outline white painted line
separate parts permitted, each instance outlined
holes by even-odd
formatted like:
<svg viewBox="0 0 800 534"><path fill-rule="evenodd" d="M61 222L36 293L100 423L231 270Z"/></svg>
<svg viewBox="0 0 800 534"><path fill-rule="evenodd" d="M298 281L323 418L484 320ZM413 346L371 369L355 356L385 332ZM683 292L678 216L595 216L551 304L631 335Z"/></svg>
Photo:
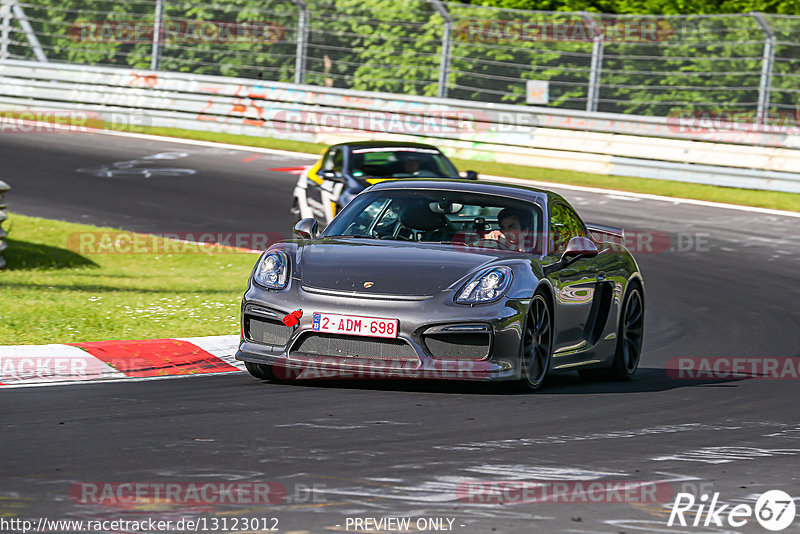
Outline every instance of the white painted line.
<svg viewBox="0 0 800 534"><path fill-rule="evenodd" d="M223 361L228 364L241 370L245 370L244 362L235 359L235 354L238 349L239 343L239 336L235 335L229 335L225 336L214 336L181 338L173 338L182 341L186 341L195 345Z"/></svg>
<svg viewBox="0 0 800 534"><path fill-rule="evenodd" d="M61 381L39 382L6 383L0 386L0 392L9 389L14 389L32 387L43 387L67 385L85 385L117 383L140 382L158 380L166 380L186 378L194 378L212 376L234 375L235 371L222 371L224 372L206 373L198 373L145 377L116 377L100 380L96 379L92 380L67 380Z"/></svg>
<svg viewBox="0 0 800 534"><path fill-rule="evenodd" d="M198 140L138 133L109 130L104 130L87 128L88 132L140 139L183 144L216 148L225 148L233 150L252 152L284 156L289 157L300 157L317 160L319 155L300 152L296 152L250 146Z"/></svg>

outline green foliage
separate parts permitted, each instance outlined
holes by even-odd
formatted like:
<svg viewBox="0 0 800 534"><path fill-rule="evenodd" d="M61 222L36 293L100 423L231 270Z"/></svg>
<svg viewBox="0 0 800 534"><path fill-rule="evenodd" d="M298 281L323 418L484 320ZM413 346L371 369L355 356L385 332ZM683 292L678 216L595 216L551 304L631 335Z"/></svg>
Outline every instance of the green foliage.
<svg viewBox="0 0 800 534"><path fill-rule="evenodd" d="M527 0L476 0L469 4L447 3L454 24L450 42L452 59L446 85L451 98L518 104L525 103L526 80L550 81L550 106L585 109L592 52L591 26L578 11L594 12L594 21L605 33L650 28L645 36L605 38L599 97L599 111L665 116L677 112L732 110L754 112L757 105L765 36L753 17L717 15L763 10L776 34L776 54L770 111L797 113L800 90L800 41L800 18L784 16L800 13L800 0L723 0ZM309 18L305 81L310 84L372 91L432 96L437 94L445 22L428 0L308 0ZM213 0L208 4L193 0L167 0L164 18L166 24L258 22L273 27L272 38L265 41L250 39L220 41L164 38L160 69L292 83L295 77L299 7L290 0ZM153 46L146 40L82 39L79 30L89 21L152 24L155 0L38 0L25 8L50 60L149 68ZM15 43L10 50L14 56L33 57L29 47ZM645 14L675 15L683 13L709 15L653 18ZM20 44L26 40L18 25L11 38ZM553 32L567 28L568 38Z"/></svg>

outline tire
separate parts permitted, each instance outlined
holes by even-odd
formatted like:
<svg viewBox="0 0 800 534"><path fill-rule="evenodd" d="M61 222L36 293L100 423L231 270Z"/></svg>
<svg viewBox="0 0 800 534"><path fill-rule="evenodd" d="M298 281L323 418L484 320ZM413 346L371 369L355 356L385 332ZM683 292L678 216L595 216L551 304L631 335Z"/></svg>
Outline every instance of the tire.
<svg viewBox="0 0 800 534"><path fill-rule="evenodd" d="M245 366L248 372L255 378L261 380L275 380L276 378L275 374L273 370L273 366L268 364L260 364L248 362L245 362Z"/></svg>
<svg viewBox="0 0 800 534"><path fill-rule="evenodd" d="M641 355L644 327L644 301L641 288L638 284L632 282L623 301L623 306L617 330L617 342L615 354L612 364L609 368L601 369L590 369L583 371L579 371L580 377L592 380L626 381L631 379L637 370Z"/></svg>
<svg viewBox="0 0 800 534"><path fill-rule="evenodd" d="M549 367L552 355L553 339L553 316L551 306L543 293L538 292L533 297L524 325L520 356L523 376L520 381L521 389L525 391L535 391L539 389L545 380Z"/></svg>

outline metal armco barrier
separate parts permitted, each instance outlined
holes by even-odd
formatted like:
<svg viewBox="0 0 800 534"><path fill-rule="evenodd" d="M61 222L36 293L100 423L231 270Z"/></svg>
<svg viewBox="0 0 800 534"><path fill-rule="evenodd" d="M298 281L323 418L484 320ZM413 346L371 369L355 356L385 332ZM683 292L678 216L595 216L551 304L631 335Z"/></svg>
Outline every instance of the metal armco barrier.
<svg viewBox="0 0 800 534"><path fill-rule="evenodd" d="M453 157L548 168L800 193L800 133L749 124L705 124L687 119L614 114L379 93L192 74L8 60L0 63L0 110L58 111L77 110L102 115L102 119L121 127L135 125L160 126L297 140L329 144L356 139L412 140L434 143Z"/></svg>
<svg viewBox="0 0 800 534"><path fill-rule="evenodd" d="M3 201L3 195L11 188L4 182L0 180L0 269L4 268L6 263L2 253L7 248L7 244L4 239L7 235L5 230L2 227L2 223L6 220L7 216L5 210L7 206Z"/></svg>

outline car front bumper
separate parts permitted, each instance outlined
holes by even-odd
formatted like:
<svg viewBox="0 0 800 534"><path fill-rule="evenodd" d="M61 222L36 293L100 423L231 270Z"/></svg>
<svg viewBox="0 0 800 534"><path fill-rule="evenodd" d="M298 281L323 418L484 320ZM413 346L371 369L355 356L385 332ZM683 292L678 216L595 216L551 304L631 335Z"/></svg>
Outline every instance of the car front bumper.
<svg viewBox="0 0 800 534"><path fill-rule="evenodd" d="M353 293L346 294L303 287L293 278L288 289L281 291L266 290L251 282L242 301L242 338L235 358L247 362L272 365L277 376L287 378L388 378L474 380L480 381L516 379L520 377L520 348L524 317L531 300L505 298L493 303L470 306L453 303L453 291L443 291L430 297L394 297ZM330 336L312 331L312 317L315 312L398 319L398 339L405 344L397 355L379 345L367 345L381 348L380 353L348 355L345 348L352 337L357 344L365 341L380 344L382 339L356 336ZM304 311L298 325L282 332L281 342L266 344L255 339L250 331L251 320L266 321L273 325L295 309ZM328 344L330 350L317 350L311 353L302 350L309 336L336 338ZM474 339L487 339L485 355L475 353ZM466 355L459 349L462 338L465 342ZM431 339L448 341L434 345ZM453 347L443 351L440 347Z"/></svg>

